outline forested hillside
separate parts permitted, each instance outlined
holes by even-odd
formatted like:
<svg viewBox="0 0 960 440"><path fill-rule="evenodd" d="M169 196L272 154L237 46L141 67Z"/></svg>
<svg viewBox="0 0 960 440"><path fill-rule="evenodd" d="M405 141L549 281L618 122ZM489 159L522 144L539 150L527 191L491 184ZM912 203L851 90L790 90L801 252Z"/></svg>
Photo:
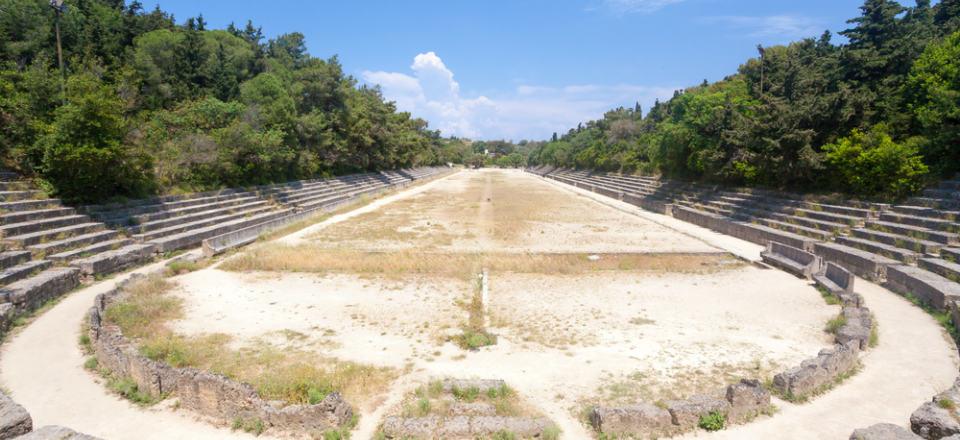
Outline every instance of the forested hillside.
<svg viewBox="0 0 960 440"><path fill-rule="evenodd" d="M641 108L611 110L601 120L587 122L530 153L530 163L631 172L661 173L669 177L742 185L756 185L801 190L836 191L865 196L895 198L917 191L926 181L960 172L960 0L944 0L935 5L923 0L910 8L888 0L866 0L860 16L848 21L849 29L841 32L848 42L834 45L831 33L782 46L764 48L763 56L746 61L736 73L716 83L706 83L677 92L668 102L658 102L643 116Z"/></svg>
<svg viewBox="0 0 960 440"><path fill-rule="evenodd" d="M56 195L74 201L98 201L117 196L137 197L154 193L268 183L339 173L440 163L460 159L447 156L457 152L422 120L397 111L375 88L359 87L356 80L344 73L336 57L320 60L307 54L303 35L293 32L266 41L261 30L252 23L223 30L209 29L201 16L179 22L159 8L146 12L138 1L108 0L69 0L60 24L67 75L63 90L57 60L54 10L46 0L0 0L0 157L4 167L47 181Z"/></svg>

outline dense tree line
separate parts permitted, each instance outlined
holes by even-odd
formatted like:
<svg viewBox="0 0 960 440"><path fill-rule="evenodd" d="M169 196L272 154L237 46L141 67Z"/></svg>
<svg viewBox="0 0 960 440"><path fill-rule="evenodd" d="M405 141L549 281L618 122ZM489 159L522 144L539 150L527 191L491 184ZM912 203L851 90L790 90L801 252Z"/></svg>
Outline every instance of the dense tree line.
<svg viewBox="0 0 960 440"><path fill-rule="evenodd" d="M69 8L59 19L67 74L62 82L56 58L55 13L46 0L0 0L0 157L4 167L40 178L59 196L76 201L98 201L117 196L135 197L153 193L269 183L332 174L463 161L454 144L428 128L426 122L399 111L383 98L379 89L362 86L343 72L337 58L321 59L308 55L302 33L292 33L265 40L262 30L250 23L221 30L208 29L202 16L177 24L174 17L158 8L146 12L139 1L107 0L67 0Z"/></svg>
<svg viewBox="0 0 960 440"><path fill-rule="evenodd" d="M715 83L706 83L676 92L670 100L656 103L645 116L640 107L611 110L602 119L582 124L530 153L530 163L631 172L660 173L669 177L722 183L820 191L837 191L866 196L896 198L916 192L926 182L960 172L960 0L944 0L932 7L929 0L918 0L914 7L905 7L892 0L865 0L859 17L848 21L850 28L841 33L848 42L834 45L831 33L783 46L763 48L763 56L745 62L735 74Z"/></svg>

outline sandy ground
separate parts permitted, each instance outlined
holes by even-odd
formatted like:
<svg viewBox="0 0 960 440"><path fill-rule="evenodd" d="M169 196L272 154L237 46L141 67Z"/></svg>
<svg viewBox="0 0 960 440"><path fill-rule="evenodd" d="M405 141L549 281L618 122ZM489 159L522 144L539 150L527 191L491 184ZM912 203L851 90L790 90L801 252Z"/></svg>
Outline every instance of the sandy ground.
<svg viewBox="0 0 960 440"><path fill-rule="evenodd" d="M835 309L824 305L814 290L782 272L745 266L708 275L616 273L578 277L491 274L491 320L502 337L498 345L467 355L449 344L437 345L436 334L466 316L450 302L470 290L461 280L409 279L378 280L347 275L232 274L210 269L183 276L189 319L177 324L186 332L216 331L220 326L246 338L295 328L310 332L317 347L343 357L377 364L398 365L397 357L415 365L394 383L377 408L365 411L353 438L369 439L384 412L420 383L434 376L501 377L561 426L567 439L588 438L589 432L574 416L584 396L656 393L645 385L663 378L694 381L695 371L713 367L725 370L750 367L759 352L765 362L787 362L814 354L825 343L819 327ZM857 285L880 322L880 346L864 357L865 369L835 390L802 406L781 403L778 415L709 436L727 438L845 438L853 429L881 421L905 423L914 408L953 381L958 363L955 348L929 316L894 294L860 280ZM108 290L119 277L73 293L5 343L0 354L0 383L33 414L36 425L61 424L109 439L172 438L248 438L245 434L215 428L186 414L161 407L143 410L111 395L82 367L83 357L77 345L78 327L96 294ZM555 191L588 206L588 214L626 222L635 214L646 231L662 228L665 239L619 242L599 240L598 248L634 250L652 246L722 249L752 260L760 258L758 246L575 189ZM513 234L521 245L544 251L585 251L581 244L575 247L544 245L534 235L536 212L519 216L512 227L500 232L467 224L452 228L454 239L437 241L434 246L479 249ZM282 239L295 242L327 233L329 228L378 210L391 211L405 199L475 179L480 173L460 173L377 201L370 205ZM545 235L569 241L590 230L568 224ZM388 234L359 242L388 249L397 242ZM599 382L634 382L614 390L599 390ZM523 177L545 190L562 187L531 177ZM212 282L219 288L193 292L189 287ZM430 315L430 326L416 325L425 312ZM597 197L608 209L588 200Z"/></svg>
<svg viewBox="0 0 960 440"><path fill-rule="evenodd" d="M356 216L349 222L331 222L285 242L308 242L324 247L356 250L389 251L412 249L448 252L523 252L548 253L588 251L602 253L697 252L718 252L717 248L644 219L572 195L528 174L513 170L463 171L412 196L392 201L387 209L371 210Z"/></svg>
<svg viewBox="0 0 960 440"><path fill-rule="evenodd" d="M175 411L163 406L147 409L140 408L117 396L109 394L99 378L82 367L85 357L80 350L78 342L81 323L97 295L113 288L116 283L130 275L125 274L72 293L21 331L10 336L0 352L0 382L16 401L25 407L32 416L34 426L61 425L108 440L131 439L157 440L192 439L254 438L250 435L216 427L186 411ZM138 269L133 273L145 273L162 268L165 263L161 262Z"/></svg>

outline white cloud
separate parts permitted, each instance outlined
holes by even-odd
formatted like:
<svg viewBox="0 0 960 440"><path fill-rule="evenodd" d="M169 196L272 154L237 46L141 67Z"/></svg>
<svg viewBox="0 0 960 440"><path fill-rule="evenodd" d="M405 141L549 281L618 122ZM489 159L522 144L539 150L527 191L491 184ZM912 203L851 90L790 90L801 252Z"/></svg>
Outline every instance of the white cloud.
<svg viewBox="0 0 960 440"><path fill-rule="evenodd" d="M683 2L684 0L602 0L602 6L607 9L619 15L634 13L638 13L647 14L655 12L667 6Z"/></svg>
<svg viewBox="0 0 960 440"><path fill-rule="evenodd" d="M562 133L582 122L602 117L603 113L615 107L640 102L647 110L655 99L665 99L672 95L674 87L651 87L627 84L611 85L585 84L556 87L522 84L513 89L491 96L464 97L453 73L435 53L427 52L416 56L411 67L412 75L398 72L364 71L361 76L366 83L380 85L386 98L395 101L400 110L409 112L430 122L431 127L441 130L444 134L479 139L545 139L555 132Z"/></svg>
<svg viewBox="0 0 960 440"><path fill-rule="evenodd" d="M771 16L727 16L707 17L702 20L709 23L719 23L739 32L746 36L757 38L775 38L782 40L819 36L825 28L821 21L813 18L793 15L773 15Z"/></svg>

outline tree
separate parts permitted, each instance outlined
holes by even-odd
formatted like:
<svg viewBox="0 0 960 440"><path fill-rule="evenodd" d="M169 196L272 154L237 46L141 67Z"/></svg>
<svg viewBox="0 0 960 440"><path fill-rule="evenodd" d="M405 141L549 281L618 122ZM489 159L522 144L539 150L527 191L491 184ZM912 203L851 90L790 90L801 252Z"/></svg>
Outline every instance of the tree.
<svg viewBox="0 0 960 440"><path fill-rule="evenodd" d="M71 77L68 83L68 104L59 107L54 113L54 119L37 142L37 149L43 152L41 175L55 186L58 196L71 201L93 202L116 196L136 196L144 194L147 189L143 174L148 162L131 154L121 143L126 132L123 116L123 104L113 89L90 73L82 73Z"/></svg>
<svg viewBox="0 0 960 440"><path fill-rule="evenodd" d="M927 163L943 176L948 177L960 170L960 30L948 37L941 43L930 45L914 64L911 70L906 88L910 109L920 130L930 141L924 152Z"/></svg>
<svg viewBox="0 0 960 440"><path fill-rule="evenodd" d="M913 193L922 188L928 168L922 161L916 139L898 143L893 141L884 125L877 125L867 132L855 130L847 137L842 138L836 143L825 145L826 162L833 178L837 180L837 185L845 187L849 193L894 200Z"/></svg>

